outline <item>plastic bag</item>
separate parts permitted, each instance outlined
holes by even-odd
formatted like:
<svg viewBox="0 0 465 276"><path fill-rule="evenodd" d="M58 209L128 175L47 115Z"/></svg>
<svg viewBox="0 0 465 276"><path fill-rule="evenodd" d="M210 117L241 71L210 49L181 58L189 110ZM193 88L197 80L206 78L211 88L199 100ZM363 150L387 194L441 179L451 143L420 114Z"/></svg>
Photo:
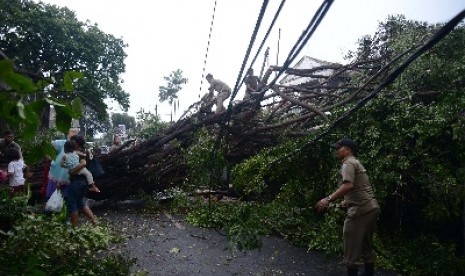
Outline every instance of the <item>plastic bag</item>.
<svg viewBox="0 0 465 276"><path fill-rule="evenodd" d="M45 211L52 212L60 212L63 206L63 198L60 190L56 189L52 194L49 199L46 203L45 207Z"/></svg>

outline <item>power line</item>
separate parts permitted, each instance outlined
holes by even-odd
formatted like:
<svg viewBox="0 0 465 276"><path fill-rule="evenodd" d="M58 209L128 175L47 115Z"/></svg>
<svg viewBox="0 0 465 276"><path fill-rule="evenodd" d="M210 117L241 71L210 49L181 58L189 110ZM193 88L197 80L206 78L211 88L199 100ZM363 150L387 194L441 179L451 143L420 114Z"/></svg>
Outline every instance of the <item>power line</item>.
<svg viewBox="0 0 465 276"><path fill-rule="evenodd" d="M252 61L248 67L251 68L255 62L264 45L272 30L275 24L286 1L287 0L282 0L267 31ZM239 84L236 91L236 89L235 89L230 102L231 103L237 94L245 78L244 76L243 78L241 74L237 77L242 79ZM258 20L260 20L261 22L260 16ZM248 47L251 47L250 43Z"/></svg>
<svg viewBox="0 0 465 276"><path fill-rule="evenodd" d="M286 71L290 65L300 52L318 27L324 17L331 6L334 0L325 0L320 6L312 18L307 27L296 42L291 50L288 55L283 65L277 73L270 83L261 88L259 92L248 99L251 100L261 97L268 89L273 86L282 73ZM232 105L232 100L228 107L228 111ZM228 120L230 115L229 113L228 113Z"/></svg>
<svg viewBox="0 0 465 276"><path fill-rule="evenodd" d="M274 26L286 1L287 0L282 0L279 7L275 14L273 19L258 49L249 67L252 67L255 62L265 43L268 38L270 33Z"/></svg>
<svg viewBox="0 0 465 276"><path fill-rule="evenodd" d="M247 51L246 52L241 68L237 78L235 86L233 90L229 106L228 107L232 105L232 102L238 92L242 77L245 66L250 55L251 50L256 38L258 31L259 28L263 19L264 14L266 10L266 8L269 2L269 0L264 0L256 23L254 31L252 34Z"/></svg>
<svg viewBox="0 0 465 276"><path fill-rule="evenodd" d="M201 80L200 85L199 94L199 98L200 98L205 74L206 66L209 50L213 28L215 16L216 12L217 0L215 0L214 5L210 27L207 45L206 50L203 67L202 72Z"/></svg>
<svg viewBox="0 0 465 276"><path fill-rule="evenodd" d="M310 141L306 142L303 146L278 159L271 162L274 163L284 159L289 158L301 152L306 148L327 135L340 125L354 113L364 106L367 102L376 97L378 93L388 86L393 83L395 79L405 71L409 65L427 51L433 47L454 29L465 17L465 10L463 10L453 18L432 36L420 47L414 52L392 72L388 75L380 85L369 94L357 103L356 105L334 121L333 124Z"/></svg>
<svg viewBox="0 0 465 276"><path fill-rule="evenodd" d="M315 13L304 32L301 35L289 53L281 69L272 81L266 87L264 91L273 85L274 85L277 80L282 74L286 70L287 70L290 65L301 51L316 30L329 9L334 1L335 0L326 0L321 4L319 8Z"/></svg>

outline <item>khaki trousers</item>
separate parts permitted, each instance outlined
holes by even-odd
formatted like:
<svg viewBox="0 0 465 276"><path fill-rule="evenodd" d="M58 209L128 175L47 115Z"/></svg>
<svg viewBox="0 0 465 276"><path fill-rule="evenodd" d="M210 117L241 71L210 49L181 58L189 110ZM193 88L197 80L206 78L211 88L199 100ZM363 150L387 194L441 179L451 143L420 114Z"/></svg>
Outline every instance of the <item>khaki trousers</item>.
<svg viewBox="0 0 465 276"><path fill-rule="evenodd" d="M361 261L364 263L371 263L375 262L376 254L374 250L372 238L379 215L379 208L375 208L366 213L358 215L355 213L358 213L351 208L359 208L357 206L349 208L347 217L344 222L343 232L344 248L344 257L343 261L346 266L351 266L358 265Z"/></svg>
<svg viewBox="0 0 465 276"><path fill-rule="evenodd" d="M224 101L230 96L231 92L228 90L224 90L220 92L219 92L216 98L216 108L215 113L220 113L226 110L226 109L223 104Z"/></svg>

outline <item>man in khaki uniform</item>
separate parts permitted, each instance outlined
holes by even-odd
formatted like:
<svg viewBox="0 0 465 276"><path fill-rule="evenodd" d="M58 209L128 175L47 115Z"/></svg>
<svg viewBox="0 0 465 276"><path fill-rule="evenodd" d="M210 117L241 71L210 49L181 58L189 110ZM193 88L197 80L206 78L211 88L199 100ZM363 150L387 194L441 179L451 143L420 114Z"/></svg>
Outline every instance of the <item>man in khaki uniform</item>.
<svg viewBox="0 0 465 276"><path fill-rule="evenodd" d="M245 94L243 100L247 100L248 99L252 96L252 94L259 90L260 87L261 89L261 82L257 75L256 77L252 68L249 68L247 72L247 75L244 80L244 83L246 87Z"/></svg>
<svg viewBox="0 0 465 276"><path fill-rule="evenodd" d="M347 214L344 223L343 233L344 247L344 263L347 267L348 275L358 275L358 264L361 260L364 264L365 270L365 275L374 275L374 263L376 256L373 246L372 238L379 214L379 206L374 196L373 190L366 171L364 167L355 157L357 150L357 145L350 139L344 138L331 145L336 151L337 158L343 163L340 172L341 177L338 189L327 197L320 200L316 205L316 209L320 212L324 212L328 207L330 202L343 197L344 199L342 205L347 208Z"/></svg>
<svg viewBox="0 0 465 276"><path fill-rule="evenodd" d="M211 74L206 74L206 78L210 85L209 90L209 98L214 98L214 91L217 91L218 93L216 97L216 109L215 113L220 113L226 110L226 109L223 104L223 103L231 94L231 88L221 80L216 79L215 80Z"/></svg>

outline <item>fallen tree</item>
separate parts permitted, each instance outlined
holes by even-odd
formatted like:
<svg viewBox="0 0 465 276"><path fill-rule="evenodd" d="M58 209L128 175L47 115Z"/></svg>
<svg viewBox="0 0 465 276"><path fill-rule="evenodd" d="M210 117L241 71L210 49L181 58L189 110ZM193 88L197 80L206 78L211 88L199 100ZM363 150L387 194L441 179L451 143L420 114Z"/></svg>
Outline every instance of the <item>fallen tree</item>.
<svg viewBox="0 0 465 276"><path fill-rule="evenodd" d="M304 136L316 131L328 121L328 114L339 107L351 105L369 92L383 72L391 69L392 63L385 66L374 76L368 75L368 79L361 87L354 84L353 79L366 73L364 67L369 62L365 61L346 65L334 65L330 68L324 65L310 69L289 69L288 76L304 77L302 84L283 84L265 85L263 89L248 100L233 102L225 112L218 114L207 112L201 107L202 101L192 105L180 120L170 126L166 131L135 145L127 143L117 151L98 157L106 172L106 176L98 180L98 184L102 191L99 197L123 197L139 190L148 191L163 190L169 187L182 185L188 175L188 170L181 151L195 142L194 134L202 128L206 128L211 134L216 135L221 142L226 145L227 150L224 154L230 165L234 165L256 154L263 148L276 145L280 139L291 139ZM283 69L279 67L270 67L262 80L266 84L272 73ZM380 63L380 60L371 60L370 63Z"/></svg>

